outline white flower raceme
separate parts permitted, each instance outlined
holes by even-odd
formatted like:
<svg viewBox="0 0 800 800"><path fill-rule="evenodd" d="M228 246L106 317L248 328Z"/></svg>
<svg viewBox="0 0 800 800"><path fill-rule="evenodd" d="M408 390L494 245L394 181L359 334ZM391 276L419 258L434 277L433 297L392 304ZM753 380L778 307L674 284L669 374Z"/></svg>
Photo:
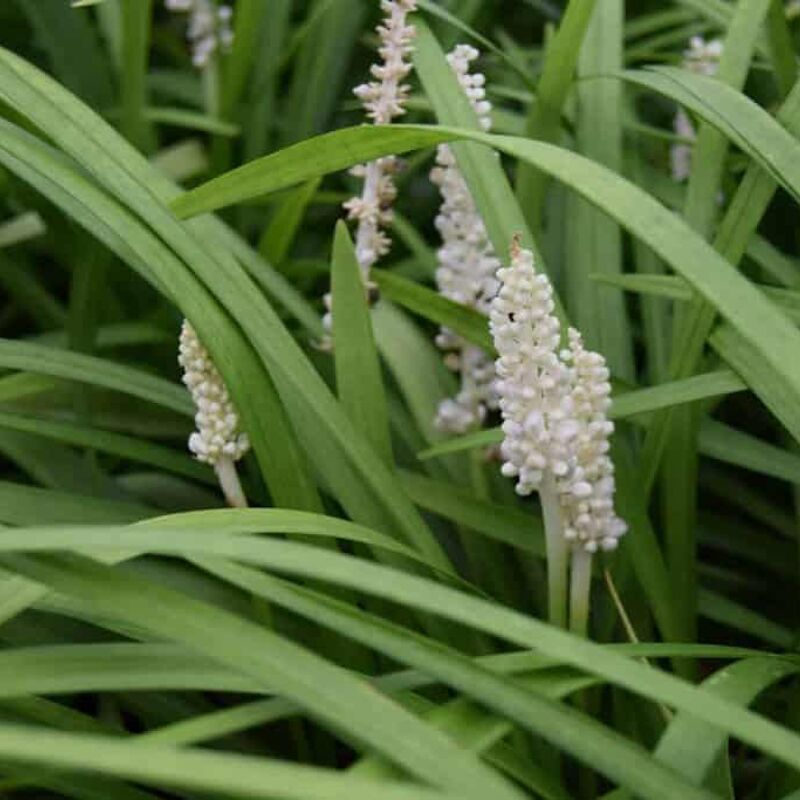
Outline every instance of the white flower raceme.
<svg viewBox="0 0 800 800"><path fill-rule="evenodd" d="M376 28L380 41L378 52L382 61L371 66L371 74L375 80L356 86L352 92L361 100L367 116L375 125L388 125L395 118L404 114L409 88L404 82L412 67L408 57L413 50L414 26L407 24L407 16L416 10L416 0L382 0L383 21ZM370 270L378 259L389 252L391 241L384 229L392 222L392 205L396 197L394 178L401 164L395 156L387 156L352 168L351 174L364 180L361 194L346 201L343 206L348 213L348 218L357 222L355 252L364 285L370 293L375 287L370 282ZM326 331L332 330L332 297L329 292L323 299L326 311L322 321ZM322 349L330 349L331 343L327 336L321 343Z"/></svg>
<svg viewBox="0 0 800 800"><path fill-rule="evenodd" d="M694 36L690 40L688 49L684 51L683 67L698 74L712 77L716 74L723 49L723 42L718 39L707 41L702 36ZM672 146L670 152L671 167L673 179L678 182L682 182L688 179L691 171L691 145L684 143L677 143ZM679 108L676 114L673 125L675 133L682 138L692 140L696 139L696 130L691 120L683 108Z"/></svg>
<svg viewBox="0 0 800 800"><path fill-rule="evenodd" d="M499 357L496 364L499 405L503 417L502 474L517 478L517 492L522 495L555 488L562 511L565 539L589 552L614 549L626 526L614 513L614 472L608 452L613 425L606 419L609 397L608 371L601 356L584 349L579 333L571 329L568 334L570 349L560 350L561 326L554 312L553 290L548 277L535 271L533 253L513 244L511 265L498 271L501 288L491 305L490 326Z"/></svg>
<svg viewBox="0 0 800 800"><path fill-rule="evenodd" d="M579 332L571 327L568 331L569 349L561 352L561 358L572 366L571 389L571 413L579 428L572 444L574 460L567 476L557 482L565 521L565 537L589 551L616 549L619 538L627 531L627 525L614 513L614 494L615 490L614 469L609 453L609 438L615 427L607 418L610 399L609 371L601 354L586 350Z"/></svg>
<svg viewBox="0 0 800 800"><path fill-rule="evenodd" d="M356 87L353 92L363 103L367 115L376 126L390 124L395 118L404 114L409 88L403 82L411 70L409 58L416 29L407 23L407 15L416 10L416 0L382 0L381 7L384 13L384 21L376 28L380 39L379 53L382 61L370 67L374 80ZM391 155L354 168L352 172L364 181L361 195L346 202L345 207L351 219L357 220L356 253L366 284L371 266L389 250L390 242L383 229L391 220L391 206L396 194L393 177L397 170L397 160Z"/></svg>
<svg viewBox="0 0 800 800"><path fill-rule="evenodd" d="M442 245L437 252L438 265L436 275L437 288L443 296L488 315L491 301L497 291L498 284L495 275L500 265L469 189L457 165L452 149L446 145L438 145L435 165L430 174L431 179L439 188L443 200L435 224L442 238ZM438 346L449 352L445 363L461 375L461 391L453 398L446 398L439 406L436 423L440 429L456 433L461 433L481 423L489 410L497 408L497 397L494 387L494 366L490 357L480 348L469 343L444 327L436 339ZM484 75L470 72L470 63L480 56L476 49L467 45L457 45L447 58L476 113L484 130L489 130L491 105L485 98Z"/></svg>
<svg viewBox="0 0 800 800"><path fill-rule="evenodd" d="M800 17L800 0L788 0L785 7L785 11L787 19L792 20Z"/></svg>
<svg viewBox="0 0 800 800"><path fill-rule="evenodd" d="M225 4L217 6L213 0L165 0L166 8L174 12L188 12L190 16L187 32L187 37L192 46L192 60L195 67L202 68L206 66L214 53L218 50L226 51L233 43L233 34L231 26L232 12L231 6Z"/></svg>
<svg viewBox="0 0 800 800"><path fill-rule="evenodd" d="M190 391L197 410L195 423L198 429L189 436L188 447L197 459L218 468L222 460L236 462L249 450L249 442L246 434L240 431L239 418L223 379L190 323L184 319L180 336L178 361L183 369L183 382Z"/></svg>

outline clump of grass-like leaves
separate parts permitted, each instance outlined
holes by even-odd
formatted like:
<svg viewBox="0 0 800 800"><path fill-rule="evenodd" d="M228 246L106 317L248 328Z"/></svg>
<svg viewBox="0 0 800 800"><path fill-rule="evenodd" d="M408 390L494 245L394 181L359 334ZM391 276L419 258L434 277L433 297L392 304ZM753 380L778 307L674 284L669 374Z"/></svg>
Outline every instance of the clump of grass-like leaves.
<svg viewBox="0 0 800 800"><path fill-rule="evenodd" d="M213 797L374 800L800 799L800 448L800 141L798 3L778 0L384 0L13 0L0 4L0 788L3 797L144 800Z"/></svg>

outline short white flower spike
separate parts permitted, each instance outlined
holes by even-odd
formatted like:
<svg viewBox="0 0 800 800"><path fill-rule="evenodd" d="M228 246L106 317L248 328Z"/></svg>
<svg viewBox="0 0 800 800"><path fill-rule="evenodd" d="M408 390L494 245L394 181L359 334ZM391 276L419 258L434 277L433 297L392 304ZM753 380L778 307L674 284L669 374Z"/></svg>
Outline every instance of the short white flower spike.
<svg viewBox="0 0 800 800"><path fill-rule="evenodd" d="M223 379L190 323L184 319L180 335L178 361L183 370L182 380L189 390L197 410L195 417L196 431L191 434L187 446L197 459L214 467L230 505L246 505L235 472L234 464L247 453L250 447L247 435L240 430L239 417Z"/></svg>
<svg viewBox="0 0 800 800"><path fill-rule="evenodd" d="M233 42L233 33L231 25L232 15L232 7L225 4L217 6L212 0L165 0L166 8L174 12L189 12L189 23L186 36L192 47L192 63L199 69L206 67L214 53L220 50L224 52L230 49Z"/></svg>
<svg viewBox="0 0 800 800"><path fill-rule="evenodd" d="M707 41L702 36L694 36L690 40L688 49L684 51L683 67L698 74L713 77L718 69L723 50L723 42L718 39ZM670 148L670 160L673 179L677 182L682 182L688 179L691 171L691 158L692 150L690 145L685 143L677 143ZM697 137L695 127L684 109L679 108L676 114L673 125L675 133L683 139L693 140Z"/></svg>
<svg viewBox="0 0 800 800"><path fill-rule="evenodd" d="M189 437L189 448L198 460L214 465L224 456L237 462L250 448L246 434L239 431L239 419L224 381L190 323L185 319L181 329L179 348L179 362L183 370L183 382L190 391L197 410L195 421L198 430Z"/></svg>
<svg viewBox="0 0 800 800"><path fill-rule="evenodd" d="M586 350L579 332L571 327L568 331L569 349L562 352L562 358L572 366L571 392L572 418L577 425L577 433L572 443L574 460L567 476L557 483L564 513L566 539L592 553L600 549L608 551L616 548L620 537L626 532L627 526L614 512L615 481L613 464L609 455L609 438L615 427L607 418L611 388L608 369L605 360L600 354Z"/></svg>
<svg viewBox="0 0 800 800"><path fill-rule="evenodd" d="M441 144L437 149L436 164L429 175L441 192L442 202L435 224L442 238L442 245L437 252L438 265L436 279L439 292L447 298L488 315L491 301L499 288L495 274L501 265L489 240L484 224L450 147ZM448 432L461 433L482 423L488 410L497 409L493 361L482 349L469 343L444 327L436 339L438 346L449 353L444 362L461 376L460 392L453 398L447 398L440 404L436 419L437 427ZM457 45L447 58L479 119L484 130L489 130L491 105L485 100L484 75L470 72L470 63L480 56L476 49L467 45Z"/></svg>

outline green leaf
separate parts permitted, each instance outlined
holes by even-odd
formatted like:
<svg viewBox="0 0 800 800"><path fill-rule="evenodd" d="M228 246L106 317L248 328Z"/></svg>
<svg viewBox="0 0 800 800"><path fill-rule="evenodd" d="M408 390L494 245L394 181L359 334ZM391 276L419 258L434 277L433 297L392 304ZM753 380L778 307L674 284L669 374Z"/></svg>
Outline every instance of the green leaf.
<svg viewBox="0 0 800 800"><path fill-rule="evenodd" d="M557 143L561 127L561 117L574 77L583 41L595 10L596 0L569 0L557 31L547 48L540 78L537 87L536 102L531 104L526 122L525 132L527 137L553 143ZM517 182L517 196L531 224L538 224L545 197L548 176L526 164L521 166Z"/></svg>
<svg viewBox="0 0 800 800"><path fill-rule="evenodd" d="M374 269L371 273L371 278L378 286L383 297L429 320L452 330L470 342L482 348L488 353L494 353L494 345L488 330L488 320L482 314L467 306L455 302L434 291L387 270Z"/></svg>
<svg viewBox="0 0 800 800"><path fill-rule="evenodd" d="M580 331L589 347L604 354L613 375L625 380L633 380L635 376L630 325L624 298L617 293L591 284L587 276L596 271L618 276L622 271L622 231L620 225L583 198L571 194L567 199L567 212L564 222L565 250L565 267L563 276L565 295L573 322ZM622 84L612 76L622 68L624 3L620 0L605 0L596 5L581 47L575 95L575 131L577 148L583 155L619 174L622 170Z"/></svg>
<svg viewBox="0 0 800 800"><path fill-rule="evenodd" d="M134 368L122 365L100 358L26 342L0 339L0 366L7 368L85 382L132 395L189 416L194 413L187 391L182 387Z"/></svg>
<svg viewBox="0 0 800 800"><path fill-rule="evenodd" d="M19 215L0 224L0 249L24 242L41 235L47 230L44 222L37 212L30 211Z"/></svg>
<svg viewBox="0 0 800 800"><path fill-rule="evenodd" d="M298 765L270 759L161 746L94 735L46 731L41 728L3 724L0 728L0 757L15 764L30 764L43 769L52 767L82 773L112 775L153 785L266 800L279 796L292 800L324 800L344 796L358 800L442 800L452 796L429 790L410 783L377 781L343 775L337 771Z"/></svg>
<svg viewBox="0 0 800 800"><path fill-rule="evenodd" d="M473 490L457 487L449 483L429 478L421 474L405 470L400 473L400 478L407 493L420 508L451 520L483 535L540 557L544 556L543 528L541 518L530 510L526 512L475 498ZM447 445L439 445L437 449Z"/></svg>
<svg viewBox="0 0 800 800"><path fill-rule="evenodd" d="M689 109L716 128L757 162L770 175L797 199L800 199L800 143L766 111L739 91L717 80L672 67L651 67L644 71L635 70L622 73L621 77L627 81L667 96Z"/></svg>
<svg viewBox="0 0 800 800"><path fill-rule="evenodd" d="M0 522L14 525L69 524L106 524L131 522L154 516L157 512L143 505L115 500L106 500L83 495L33 487L7 481L0 481Z"/></svg>
<svg viewBox="0 0 800 800"><path fill-rule="evenodd" d="M333 324L333 338L337 391L340 402L353 423L364 435L387 464L392 463L392 451L386 402L379 360L370 317L367 293L353 246L345 223L340 220L337 224L333 243L331 289Z"/></svg>

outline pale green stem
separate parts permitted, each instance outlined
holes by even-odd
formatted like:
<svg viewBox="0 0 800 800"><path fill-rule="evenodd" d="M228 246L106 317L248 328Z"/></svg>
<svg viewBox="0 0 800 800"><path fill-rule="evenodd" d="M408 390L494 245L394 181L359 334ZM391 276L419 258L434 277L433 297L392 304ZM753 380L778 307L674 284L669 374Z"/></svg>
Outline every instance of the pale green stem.
<svg viewBox="0 0 800 800"><path fill-rule="evenodd" d="M592 554L582 547L578 547L573 551L572 558L571 585L570 590L570 630L577 635L587 636L590 599L591 581Z"/></svg>
<svg viewBox="0 0 800 800"><path fill-rule="evenodd" d="M248 508L248 503L239 480L235 464L233 460L228 457L224 457L219 460L215 466L215 470L222 490L228 505L235 508Z"/></svg>
<svg viewBox="0 0 800 800"><path fill-rule="evenodd" d="M544 522L546 541L548 584L548 614L550 623L558 627L567 628L567 593L568 547L565 539L561 507L553 476L546 473L539 491Z"/></svg>

